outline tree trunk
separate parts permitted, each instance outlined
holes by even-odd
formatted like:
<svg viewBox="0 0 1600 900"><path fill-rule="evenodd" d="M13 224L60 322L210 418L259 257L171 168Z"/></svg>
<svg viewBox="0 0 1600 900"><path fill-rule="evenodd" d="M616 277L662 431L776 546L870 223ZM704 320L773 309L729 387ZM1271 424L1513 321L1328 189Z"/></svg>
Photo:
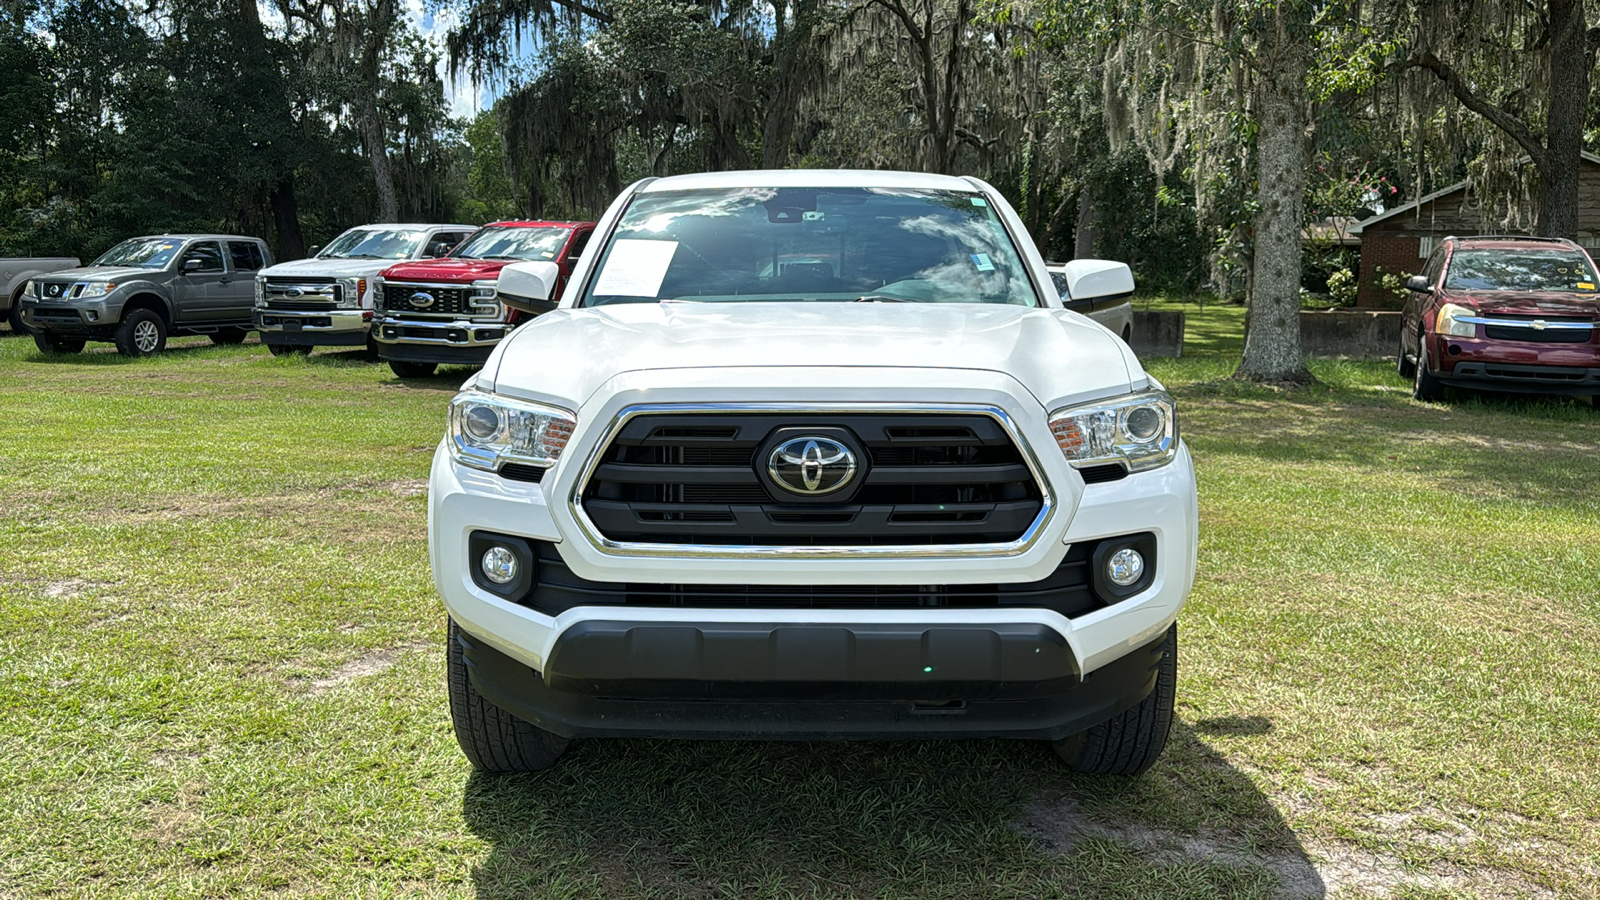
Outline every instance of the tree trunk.
<svg viewBox="0 0 1600 900"><path fill-rule="evenodd" d="M1243 357L1234 377L1255 381L1305 384L1313 379L1304 363L1299 331L1302 209L1306 172L1306 100L1307 50L1302 31L1283 19L1296 13L1279 6L1275 34L1264 40L1259 59L1271 68L1257 73L1256 102L1257 197L1259 209L1254 218L1253 271Z"/></svg>
<svg viewBox="0 0 1600 900"><path fill-rule="evenodd" d="M1539 168L1540 195L1535 232L1541 236L1576 238L1578 230L1578 190L1584 127L1595 57L1588 47L1586 14L1581 0L1549 0L1549 41L1550 91L1547 103L1546 149Z"/></svg>
<svg viewBox="0 0 1600 900"><path fill-rule="evenodd" d="M292 175L286 175L273 187L269 198L272 209L277 239L277 248L279 261L295 260L305 257L305 245L298 218L298 207Z"/></svg>
<svg viewBox="0 0 1600 900"><path fill-rule="evenodd" d="M369 153L379 204L378 223L393 223L399 220L398 201L387 154L387 142L382 122L376 109L370 109L363 117L362 125L363 139Z"/></svg>
<svg viewBox="0 0 1600 900"><path fill-rule="evenodd" d="M1089 190L1085 188L1080 193L1079 209L1074 232L1074 259L1092 258L1095 252L1096 230L1098 219L1097 209L1091 199Z"/></svg>

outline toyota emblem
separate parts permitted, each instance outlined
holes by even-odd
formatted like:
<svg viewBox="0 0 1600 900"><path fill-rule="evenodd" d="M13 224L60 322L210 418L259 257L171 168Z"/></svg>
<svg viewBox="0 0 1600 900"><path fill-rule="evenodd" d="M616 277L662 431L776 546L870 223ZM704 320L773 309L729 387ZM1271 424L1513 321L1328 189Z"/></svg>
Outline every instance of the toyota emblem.
<svg viewBox="0 0 1600 900"><path fill-rule="evenodd" d="M412 295L411 302L413 306L420 308L425 308L431 306L436 301L432 294L425 292L419 292Z"/></svg>
<svg viewBox="0 0 1600 900"><path fill-rule="evenodd" d="M785 441L774 448L768 458L768 474L777 486L794 494L814 496L834 492L850 484L856 475L858 467L855 454L841 442L832 438L820 436L801 436Z"/></svg>

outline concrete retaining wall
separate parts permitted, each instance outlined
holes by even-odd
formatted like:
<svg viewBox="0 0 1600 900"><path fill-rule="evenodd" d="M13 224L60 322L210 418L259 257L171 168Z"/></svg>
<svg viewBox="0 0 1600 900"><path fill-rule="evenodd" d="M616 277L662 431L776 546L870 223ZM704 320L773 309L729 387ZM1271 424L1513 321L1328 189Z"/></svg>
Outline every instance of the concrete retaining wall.
<svg viewBox="0 0 1600 900"><path fill-rule="evenodd" d="M1183 312L1145 311L1134 309L1130 345L1139 358L1181 358L1185 324L1185 318Z"/></svg>
<svg viewBox="0 0 1600 900"><path fill-rule="evenodd" d="M1394 359L1398 347L1400 323L1400 312L1343 309L1327 311L1301 313L1301 337L1304 354L1309 357L1334 357L1365 360Z"/></svg>

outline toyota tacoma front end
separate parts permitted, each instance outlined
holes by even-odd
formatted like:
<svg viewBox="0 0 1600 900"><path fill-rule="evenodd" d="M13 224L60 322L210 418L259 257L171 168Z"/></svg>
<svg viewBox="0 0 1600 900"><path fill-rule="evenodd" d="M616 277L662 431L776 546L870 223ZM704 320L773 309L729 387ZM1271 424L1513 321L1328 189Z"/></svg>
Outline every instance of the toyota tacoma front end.
<svg viewBox="0 0 1600 900"><path fill-rule="evenodd" d="M627 736L834 738L1016 737L1048 740L1078 770L1136 775L1152 764L1166 742L1176 683L1176 618L1193 583L1197 524L1194 475L1173 401L1113 333L1062 306L1044 264L1009 205L982 181L928 175L852 172L762 172L668 178L635 184L611 207L554 311L516 331L454 400L430 482L430 557L450 618L450 704L462 749L480 769L516 772L550 765L572 738ZM1077 297L1131 291L1127 268L1100 264L1078 270ZM524 299L554 296L559 272L526 265Z"/></svg>

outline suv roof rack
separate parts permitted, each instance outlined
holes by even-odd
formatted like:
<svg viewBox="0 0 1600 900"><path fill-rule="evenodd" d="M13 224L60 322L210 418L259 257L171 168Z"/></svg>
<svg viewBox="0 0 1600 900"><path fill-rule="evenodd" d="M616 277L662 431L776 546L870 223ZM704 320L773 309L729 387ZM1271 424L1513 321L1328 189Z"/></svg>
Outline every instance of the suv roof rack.
<svg viewBox="0 0 1600 900"><path fill-rule="evenodd" d="M1507 234L1497 235L1469 235L1463 236L1449 235L1441 240L1446 241L1473 241L1506 240L1544 242L1555 243L1577 247L1577 243L1571 239L1556 237L1547 237L1528 235L1511 235Z"/></svg>

